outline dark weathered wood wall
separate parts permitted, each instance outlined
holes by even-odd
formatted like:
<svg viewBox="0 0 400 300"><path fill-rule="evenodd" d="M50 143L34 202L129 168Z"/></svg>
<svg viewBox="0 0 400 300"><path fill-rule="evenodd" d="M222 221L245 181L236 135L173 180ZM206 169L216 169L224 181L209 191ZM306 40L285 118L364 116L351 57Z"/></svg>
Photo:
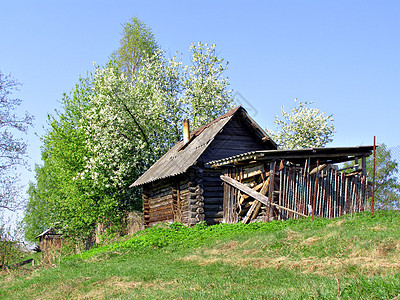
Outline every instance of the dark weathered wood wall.
<svg viewBox="0 0 400 300"><path fill-rule="evenodd" d="M223 192L222 180L220 179L221 171L217 170L206 169L203 173L203 186L204 208L205 220L207 224L216 224L221 222L223 218Z"/></svg>
<svg viewBox="0 0 400 300"><path fill-rule="evenodd" d="M249 126L245 124L243 120L238 116L234 116L225 126L222 131L214 139L208 148L204 153L199 160L199 162L207 162L236 155L250 151L263 150L269 149L262 143Z"/></svg>
<svg viewBox="0 0 400 300"><path fill-rule="evenodd" d="M204 209L204 203L202 177L202 170L198 168L191 168L186 174L166 179L160 180L154 183L148 184L143 187L143 208L145 227L159 222L181 222L187 225L193 225L201 221L205 220Z"/></svg>

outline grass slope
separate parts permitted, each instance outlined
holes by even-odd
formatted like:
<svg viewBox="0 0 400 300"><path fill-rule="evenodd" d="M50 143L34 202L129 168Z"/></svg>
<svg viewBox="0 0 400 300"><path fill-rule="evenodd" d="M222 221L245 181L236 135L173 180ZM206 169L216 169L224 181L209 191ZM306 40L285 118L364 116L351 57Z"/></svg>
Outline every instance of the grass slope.
<svg viewBox="0 0 400 300"><path fill-rule="evenodd" d="M367 213L346 216L333 220L317 219L313 222L309 219L281 221L262 223L207 226L201 225L190 228L175 223L169 226L149 228L131 239L92 249L77 255L64 258L52 268L40 268L4 274L0 278L0 297L10 299L116 299L327 299L400 299L400 212L396 211L376 212L373 218Z"/></svg>

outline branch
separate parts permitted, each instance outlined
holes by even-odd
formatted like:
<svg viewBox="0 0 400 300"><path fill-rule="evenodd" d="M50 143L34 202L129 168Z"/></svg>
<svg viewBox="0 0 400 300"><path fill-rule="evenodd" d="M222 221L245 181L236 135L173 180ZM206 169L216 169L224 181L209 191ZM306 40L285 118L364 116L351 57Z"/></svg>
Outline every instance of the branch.
<svg viewBox="0 0 400 300"><path fill-rule="evenodd" d="M123 101L119 98L117 94L115 92L115 95L120 102L123 106L126 111L131 117L133 120L135 124L139 129L146 143L147 147L151 146L150 145L148 141L147 137L144 131L138 122L135 117Z"/></svg>

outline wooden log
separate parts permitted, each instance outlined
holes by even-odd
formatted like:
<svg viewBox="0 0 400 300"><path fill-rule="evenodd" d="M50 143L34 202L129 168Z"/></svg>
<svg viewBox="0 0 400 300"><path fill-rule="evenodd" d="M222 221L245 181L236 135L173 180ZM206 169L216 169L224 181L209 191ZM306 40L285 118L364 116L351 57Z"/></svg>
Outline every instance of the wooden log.
<svg viewBox="0 0 400 300"><path fill-rule="evenodd" d="M221 218L222 220L223 216L223 211L217 211L219 212L213 211L205 211L204 214L206 218Z"/></svg>
<svg viewBox="0 0 400 300"><path fill-rule="evenodd" d="M316 173L321 171L327 167L327 164L324 164L320 165L314 168L310 173L310 175L312 175Z"/></svg>
<svg viewBox="0 0 400 300"><path fill-rule="evenodd" d="M258 191L262 189L264 184L265 183L261 183L251 188L255 191ZM251 196L249 196L245 194L246 195L242 195L241 198L240 202L243 203L243 201L249 198Z"/></svg>
<svg viewBox="0 0 400 300"><path fill-rule="evenodd" d="M262 202L254 201L251 205L245 217L243 218L242 223L246 224L249 220L256 208L259 202L260 203Z"/></svg>
<svg viewBox="0 0 400 300"><path fill-rule="evenodd" d="M214 211L222 211L223 209L223 205L219 204L207 204L204 206L205 210Z"/></svg>
<svg viewBox="0 0 400 300"><path fill-rule="evenodd" d="M250 220L251 220L255 219L258 215L261 209L262 205L262 203L258 201L255 202L257 202L256 205L256 206L250 218Z"/></svg>
<svg viewBox="0 0 400 300"><path fill-rule="evenodd" d="M216 204L221 203L222 205L223 201L223 198L204 198L204 203L207 204Z"/></svg>
<svg viewBox="0 0 400 300"><path fill-rule="evenodd" d="M162 221L173 221L173 214L172 212L169 214L165 215L161 215L155 216L150 218L149 221L151 223Z"/></svg>

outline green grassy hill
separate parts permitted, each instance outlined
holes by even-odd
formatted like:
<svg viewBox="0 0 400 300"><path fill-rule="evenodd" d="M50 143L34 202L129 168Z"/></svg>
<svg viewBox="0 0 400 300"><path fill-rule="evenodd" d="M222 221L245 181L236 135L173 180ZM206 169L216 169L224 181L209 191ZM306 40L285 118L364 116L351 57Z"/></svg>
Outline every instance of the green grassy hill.
<svg viewBox="0 0 400 300"><path fill-rule="evenodd" d="M313 222L309 219L281 221L262 223L207 226L201 225L191 228L176 224L148 229L131 239L92 249L75 256L66 257L50 268L41 267L5 273L0 276L0 297L7 299L216 299L400 299L400 211L379 211L372 218L369 212L346 216L333 220L317 219Z"/></svg>

